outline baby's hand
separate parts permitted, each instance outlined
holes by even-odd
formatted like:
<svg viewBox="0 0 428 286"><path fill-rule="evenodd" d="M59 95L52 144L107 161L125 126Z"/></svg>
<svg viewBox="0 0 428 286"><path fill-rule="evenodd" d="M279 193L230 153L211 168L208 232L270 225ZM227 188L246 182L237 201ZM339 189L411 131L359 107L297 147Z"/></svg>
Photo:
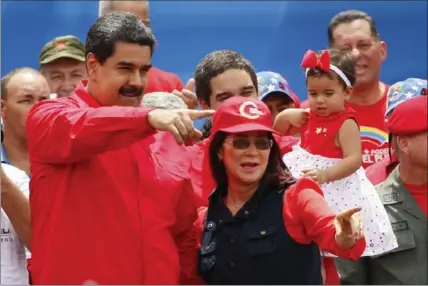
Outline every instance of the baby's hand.
<svg viewBox="0 0 428 286"><path fill-rule="evenodd" d="M306 124L309 119L309 113L308 109L291 109L289 115L289 121L292 126L298 128L300 128Z"/></svg>
<svg viewBox="0 0 428 286"><path fill-rule="evenodd" d="M315 181L320 185L328 182L328 178L327 173L325 170L315 169L312 169L308 170L304 170L302 171L304 175L302 176L310 178Z"/></svg>

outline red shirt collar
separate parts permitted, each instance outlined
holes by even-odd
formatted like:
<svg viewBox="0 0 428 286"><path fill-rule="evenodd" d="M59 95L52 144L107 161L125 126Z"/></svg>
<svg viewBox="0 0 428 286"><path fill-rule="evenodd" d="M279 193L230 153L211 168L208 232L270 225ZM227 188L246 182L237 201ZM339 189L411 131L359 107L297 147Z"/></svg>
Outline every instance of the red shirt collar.
<svg viewBox="0 0 428 286"><path fill-rule="evenodd" d="M101 107L101 104L87 91L88 80L82 80L76 88L75 90L75 94L86 103L91 107Z"/></svg>

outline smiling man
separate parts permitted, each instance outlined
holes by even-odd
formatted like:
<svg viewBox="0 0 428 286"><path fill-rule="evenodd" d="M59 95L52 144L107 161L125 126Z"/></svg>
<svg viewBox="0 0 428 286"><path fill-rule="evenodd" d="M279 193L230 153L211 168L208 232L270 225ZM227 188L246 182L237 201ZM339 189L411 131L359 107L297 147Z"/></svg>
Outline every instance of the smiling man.
<svg viewBox="0 0 428 286"><path fill-rule="evenodd" d="M82 79L86 79L87 75L85 64L85 52L83 43L76 37L71 35L67 35L54 38L44 46L40 54L39 59L40 70L47 80L52 93L56 94L57 97L62 97L71 95L78 84Z"/></svg>
<svg viewBox="0 0 428 286"><path fill-rule="evenodd" d="M32 174L30 198L33 236L32 247L32 275L35 284L81 284L90 281L101 285L190 284L196 275L196 257L197 243L190 231L196 218L196 206L193 200L193 192L189 174L189 161L182 159L187 155L183 146L178 144L201 133L193 128L192 120L212 115L213 111L204 111L183 109L175 110L150 109L140 106L151 65L155 41L151 31L132 13L117 12L98 18L88 31L85 49L88 81L83 81L71 96L43 102L34 106L28 115L27 132Z"/></svg>
<svg viewBox="0 0 428 286"><path fill-rule="evenodd" d="M362 162L364 167L369 166L388 157L389 145L387 131L384 121L384 116L387 106L387 98L388 86L380 81L380 71L382 63L386 60L387 54L387 47L386 42L382 40L378 31L374 19L364 12L355 10L348 10L340 13L333 17L329 25L328 30L329 43L330 47L351 52L356 60L356 76L357 80L349 101L349 106L353 108L356 112L356 118L359 124L361 132L362 148Z"/></svg>

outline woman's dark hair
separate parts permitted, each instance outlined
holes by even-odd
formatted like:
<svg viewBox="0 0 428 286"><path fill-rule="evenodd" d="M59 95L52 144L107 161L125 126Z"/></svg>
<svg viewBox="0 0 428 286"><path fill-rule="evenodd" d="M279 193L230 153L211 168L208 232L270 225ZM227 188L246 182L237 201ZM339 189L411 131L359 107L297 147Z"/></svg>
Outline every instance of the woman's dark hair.
<svg viewBox="0 0 428 286"><path fill-rule="evenodd" d="M330 55L330 63L340 69L346 76L349 80L353 87L356 81L356 77L355 70L356 62L352 54L348 52L342 51L335 49L329 49L328 51ZM307 78L310 77L319 77L326 76L332 79L337 78L344 88L348 87L347 86L343 79L338 76L334 71L326 72L321 69L322 68L317 67L309 69L307 74ZM316 54L319 56L321 55L322 51L321 51Z"/></svg>
<svg viewBox="0 0 428 286"><path fill-rule="evenodd" d="M295 180L294 179L282 159L280 148L271 134L268 135L273 142L273 145L270 151L267 167L261 181L263 181L269 189L276 190L288 183ZM226 169L222 161L218 157L218 153L222 146L224 141L228 134L224 132L220 131L216 133L211 142L209 150L210 161L210 165L213 177L217 184L217 186L226 186L228 182L227 177Z"/></svg>

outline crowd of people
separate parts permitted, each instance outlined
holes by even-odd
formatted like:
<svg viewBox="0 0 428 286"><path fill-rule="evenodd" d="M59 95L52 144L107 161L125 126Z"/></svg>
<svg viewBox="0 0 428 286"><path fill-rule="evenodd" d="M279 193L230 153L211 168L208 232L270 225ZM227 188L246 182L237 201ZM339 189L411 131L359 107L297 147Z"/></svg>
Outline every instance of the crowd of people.
<svg viewBox="0 0 428 286"><path fill-rule="evenodd" d="M307 90L307 101L301 102L286 79L275 71L255 71L250 61L234 50L215 50L201 59L192 78L184 85L178 76L153 66L152 56L156 48L156 40L151 29L148 1L100 1L99 17L90 28L84 44L73 35L58 36L40 49L39 70L24 66L8 73L1 80L2 133L1 166L1 285L97 284L101 285L190 284L377 285L398 284L427 285L427 275L427 145L428 117L427 80L411 77L390 85L380 81L380 69L387 56L387 46L379 34L374 20L363 11L351 10L338 13L328 25L328 47L322 51L312 51L310 46L295 71L305 73ZM195 129L193 121L205 119L202 130Z"/></svg>

